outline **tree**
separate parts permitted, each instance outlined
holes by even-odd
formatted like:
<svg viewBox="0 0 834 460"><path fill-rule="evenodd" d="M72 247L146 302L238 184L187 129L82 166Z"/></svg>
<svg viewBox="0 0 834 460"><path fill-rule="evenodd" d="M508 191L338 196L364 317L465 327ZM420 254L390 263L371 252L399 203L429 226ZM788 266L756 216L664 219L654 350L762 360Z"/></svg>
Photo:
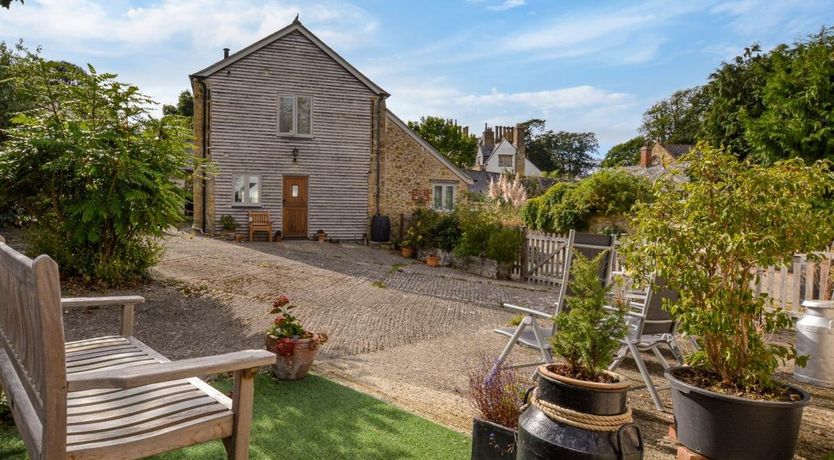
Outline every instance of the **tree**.
<svg viewBox="0 0 834 460"><path fill-rule="evenodd" d="M430 144L440 153L456 166L462 168L468 168L474 165L477 147L477 138L473 135L465 135L461 127L452 121L441 117L429 116L424 116L417 122L408 121L408 126Z"/></svg>
<svg viewBox="0 0 834 460"><path fill-rule="evenodd" d="M591 171L597 164L592 154L596 152L599 146L595 134L590 132L585 133L545 130L545 120L539 119L532 119L520 124L524 127L524 138L527 158L542 171L549 172L551 176L563 177L565 176L576 177L584 175Z"/></svg>
<svg viewBox="0 0 834 460"><path fill-rule="evenodd" d="M656 103L644 112L642 124L639 131L642 136L651 142L657 142L675 144L694 144L697 140L701 124L701 119L705 102L702 87L693 88L676 91L669 97Z"/></svg>
<svg viewBox="0 0 834 460"><path fill-rule="evenodd" d="M645 138L641 136L637 136L625 142L613 146L607 153L600 166L604 168L608 167L627 166L635 165L639 164L641 147L645 145Z"/></svg>
<svg viewBox="0 0 834 460"><path fill-rule="evenodd" d="M100 74L90 65L87 70L43 59L38 53L25 52L11 69L11 74L33 101L31 109L14 117L8 140L0 146L0 187L8 197L25 209L39 223L31 229L31 252L49 254L59 262L63 273L117 282L141 275L157 261L163 247L157 242L164 230L181 222L185 193L173 180L184 179L193 157L188 153L192 135L184 117L172 116L155 119L149 115L148 106L153 103L134 86L118 82L113 74Z"/></svg>
<svg viewBox="0 0 834 460"><path fill-rule="evenodd" d="M9 9L10 5L13 1L18 1L22 4L24 4L24 0L0 0L0 6L5 7L3 8Z"/></svg>
<svg viewBox="0 0 834 460"><path fill-rule="evenodd" d="M189 118L193 118L194 110L194 101L193 96L189 90L184 90L179 94L178 101L176 106L167 104L163 105L162 110L164 115L178 115Z"/></svg>
<svg viewBox="0 0 834 460"><path fill-rule="evenodd" d="M764 109L762 102L758 94L758 88L763 87L768 71L768 57L762 54L758 44L744 49L743 54L734 58L732 62L724 64L710 75L708 83L704 87L704 97L708 101L703 114L700 138L712 145L721 146L727 151L741 158L746 158L752 149L745 135L746 130L745 121L759 117Z"/></svg>
<svg viewBox="0 0 834 460"><path fill-rule="evenodd" d="M834 33L834 28L829 28L792 47L785 45L778 46L768 54L767 77L757 92L763 110L755 117L744 115L745 139L750 147L750 155L759 161L768 164L780 159L798 157L811 161L822 159L834 160Z"/></svg>

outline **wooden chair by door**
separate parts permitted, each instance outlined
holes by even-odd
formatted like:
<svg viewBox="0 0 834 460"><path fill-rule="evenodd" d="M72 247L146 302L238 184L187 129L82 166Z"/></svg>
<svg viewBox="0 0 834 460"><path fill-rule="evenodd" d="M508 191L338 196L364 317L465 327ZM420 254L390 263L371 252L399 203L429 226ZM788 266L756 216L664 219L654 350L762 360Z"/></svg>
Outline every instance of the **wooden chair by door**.
<svg viewBox="0 0 834 460"><path fill-rule="evenodd" d="M272 243L272 225L270 217L270 212L268 211L249 211L249 239L251 243L253 240L254 233L258 231L263 231L267 232L268 241Z"/></svg>

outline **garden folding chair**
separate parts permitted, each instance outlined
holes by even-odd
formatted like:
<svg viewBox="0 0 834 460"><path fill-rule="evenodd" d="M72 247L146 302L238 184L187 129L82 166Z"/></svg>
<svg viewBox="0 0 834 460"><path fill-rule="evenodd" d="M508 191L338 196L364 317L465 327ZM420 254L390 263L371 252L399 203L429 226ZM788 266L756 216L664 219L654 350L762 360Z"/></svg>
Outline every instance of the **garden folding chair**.
<svg viewBox="0 0 834 460"><path fill-rule="evenodd" d="M658 289L653 289L651 282L642 289L635 290L629 289L630 283L626 282L620 294L614 296L626 304L626 316L627 334L621 341L621 345L608 369L612 372L619 367L628 354L631 354L645 383L657 410L664 411L663 406L642 357L643 352L651 351L657 358L665 370L670 365L660 351L660 346L666 346L672 353L678 363L683 365L683 358L677 345L675 329L675 322L669 314L662 309L662 298L674 299L678 295L662 283L654 282Z"/></svg>
<svg viewBox="0 0 834 460"><path fill-rule="evenodd" d="M500 367L516 345L537 350L541 356L541 360L535 362L515 365L510 367L528 367L552 362L551 347L548 340L554 331L552 320L553 316L561 314L564 304L564 300L569 293L570 269L574 250L579 251L586 257L591 258L596 257L601 251L608 251L608 256L600 268L600 279L606 279L610 269L615 238L610 236L578 233L571 229L565 242L555 248L553 252L566 251L559 269L560 280L555 287L557 296L551 311L547 312L505 303L503 307L510 311L523 316L518 325L493 329L497 333L510 338L495 363L495 368ZM541 320L547 320L547 325L540 324Z"/></svg>

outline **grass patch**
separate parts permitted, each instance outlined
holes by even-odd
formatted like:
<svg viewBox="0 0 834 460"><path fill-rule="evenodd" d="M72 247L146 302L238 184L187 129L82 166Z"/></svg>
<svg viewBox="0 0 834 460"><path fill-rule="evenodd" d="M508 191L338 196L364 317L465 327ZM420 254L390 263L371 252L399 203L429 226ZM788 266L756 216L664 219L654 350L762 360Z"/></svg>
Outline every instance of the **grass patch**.
<svg viewBox="0 0 834 460"><path fill-rule="evenodd" d="M407 264L400 263L394 263L396 264L392 264L390 271L391 274L394 274L403 270L401 269Z"/></svg>
<svg viewBox="0 0 834 460"><path fill-rule="evenodd" d="M378 288L383 289L387 288L386 284L382 281L379 280L371 282L371 285Z"/></svg>
<svg viewBox="0 0 834 460"><path fill-rule="evenodd" d="M255 407L250 447L250 459L382 459L403 458L426 459L461 459L470 457L471 442L468 437L361 393L314 375L297 382L278 382L265 375L259 375L256 379ZM159 460L188 459L211 460L226 458L222 442L218 440L153 457ZM0 459L26 459L25 448L14 427L6 425L0 427ZM223 392L230 391L231 381L224 380L213 384Z"/></svg>

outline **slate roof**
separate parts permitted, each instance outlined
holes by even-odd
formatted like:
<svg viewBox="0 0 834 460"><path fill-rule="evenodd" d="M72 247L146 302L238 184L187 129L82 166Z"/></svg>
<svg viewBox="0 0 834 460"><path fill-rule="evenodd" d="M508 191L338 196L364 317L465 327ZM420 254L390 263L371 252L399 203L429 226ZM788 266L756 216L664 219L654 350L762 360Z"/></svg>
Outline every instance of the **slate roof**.
<svg viewBox="0 0 834 460"><path fill-rule="evenodd" d="M688 144L660 144L660 146L666 150L670 155L676 159L682 156L687 153L694 148L694 145Z"/></svg>
<svg viewBox="0 0 834 460"><path fill-rule="evenodd" d="M500 173L496 173L477 170L468 170L467 173L472 179L473 183L469 185L469 191L472 193L480 193L486 195L489 189L490 179L497 181L500 179Z"/></svg>

